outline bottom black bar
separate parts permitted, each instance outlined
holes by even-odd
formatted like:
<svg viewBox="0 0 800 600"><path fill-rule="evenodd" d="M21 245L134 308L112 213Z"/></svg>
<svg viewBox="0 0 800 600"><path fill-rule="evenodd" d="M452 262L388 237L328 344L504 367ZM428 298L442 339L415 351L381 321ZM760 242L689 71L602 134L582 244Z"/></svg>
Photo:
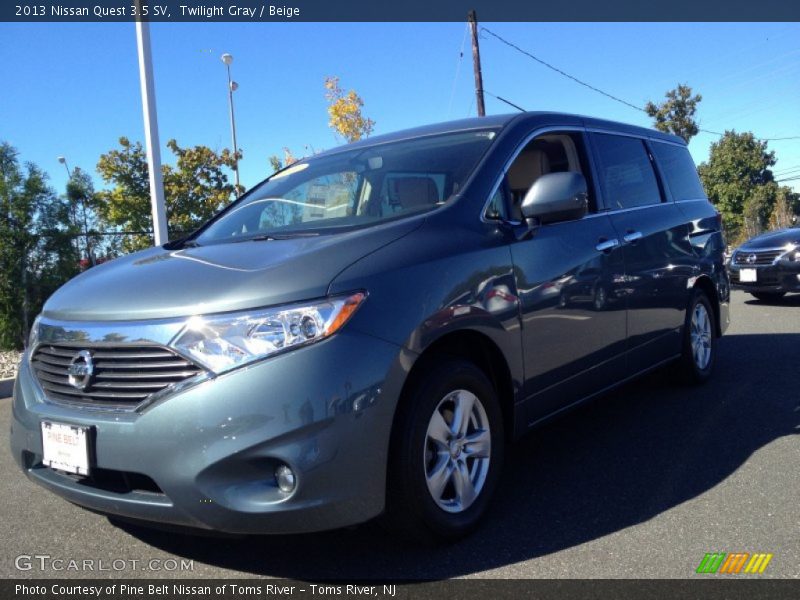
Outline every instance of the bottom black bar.
<svg viewBox="0 0 800 600"><path fill-rule="evenodd" d="M219 599L248 600L271 598L323 599L328 598L435 599L456 597L460 600L489 598L496 599L529 598L539 600L595 600L599 599L628 600L694 599L701 600L772 600L795 599L800 596L800 580L773 580L736 577L710 579L700 575L697 579L671 580L507 580L463 579L426 582L376 583L312 583L303 581L248 579L141 580L129 579L89 580L73 579L3 580L0 584L0 597L4 600L83 600L88 599L111 600L121 599L136 600L215 600Z"/></svg>

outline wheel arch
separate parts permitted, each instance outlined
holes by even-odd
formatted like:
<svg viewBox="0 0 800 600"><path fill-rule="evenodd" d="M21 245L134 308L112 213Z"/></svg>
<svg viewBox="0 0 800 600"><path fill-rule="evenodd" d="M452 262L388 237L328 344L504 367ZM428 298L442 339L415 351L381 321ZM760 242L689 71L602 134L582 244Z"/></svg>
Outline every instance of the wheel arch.
<svg viewBox="0 0 800 600"><path fill-rule="evenodd" d="M702 275L696 279L692 288L694 290L700 290L704 292L711 302L714 314L715 326L715 334L718 338L722 336L722 332L720 308L720 300L717 289L710 277L706 275Z"/></svg>
<svg viewBox="0 0 800 600"><path fill-rule="evenodd" d="M402 389L393 422L393 435L398 413L409 390L439 360L446 358L459 358L471 362L483 372L492 384L497 394L503 419L503 423L506 439L510 440L514 435L514 404L515 392L510 368L507 360L499 346L487 335L472 329L462 329L448 332L434 340L419 354L411 368Z"/></svg>

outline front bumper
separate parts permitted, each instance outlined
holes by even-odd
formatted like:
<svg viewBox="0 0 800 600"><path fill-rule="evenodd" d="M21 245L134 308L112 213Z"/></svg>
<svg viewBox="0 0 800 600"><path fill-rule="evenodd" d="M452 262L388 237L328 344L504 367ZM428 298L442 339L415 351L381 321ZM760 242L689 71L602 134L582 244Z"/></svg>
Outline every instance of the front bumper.
<svg viewBox="0 0 800 600"><path fill-rule="evenodd" d="M774 264L767 266L749 267L745 265L729 265L731 284L734 288L750 292L800 292L800 261L779 260ZM757 276L757 282L741 282L740 277L741 268L755 268Z"/></svg>
<svg viewBox="0 0 800 600"><path fill-rule="evenodd" d="M129 518L234 533L295 533L330 529L366 521L383 511L388 450L392 419L404 377L403 360L399 346L356 332L343 331L327 340L218 377L165 398L139 412L118 413L76 408L47 402L25 358L14 389L11 446L15 460L30 479L70 501L90 509ZM154 489L114 489L86 479L74 478L42 465L41 420L92 427L92 467L99 473L123 473L125 482L136 478L130 474L146 475L158 486ZM298 482L292 495L279 492L272 477L278 460L291 466Z"/></svg>

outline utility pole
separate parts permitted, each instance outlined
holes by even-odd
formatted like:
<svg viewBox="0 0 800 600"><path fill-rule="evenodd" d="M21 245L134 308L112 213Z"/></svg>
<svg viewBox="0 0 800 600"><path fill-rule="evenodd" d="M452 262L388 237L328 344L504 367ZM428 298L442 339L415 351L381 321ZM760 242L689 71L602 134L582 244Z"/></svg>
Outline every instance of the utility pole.
<svg viewBox="0 0 800 600"><path fill-rule="evenodd" d="M478 38L478 33L477 16L475 10L470 10L468 14L468 20L470 25L472 45L475 84L477 112L479 117L485 116L485 110L483 86L481 69L480 54Z"/></svg>

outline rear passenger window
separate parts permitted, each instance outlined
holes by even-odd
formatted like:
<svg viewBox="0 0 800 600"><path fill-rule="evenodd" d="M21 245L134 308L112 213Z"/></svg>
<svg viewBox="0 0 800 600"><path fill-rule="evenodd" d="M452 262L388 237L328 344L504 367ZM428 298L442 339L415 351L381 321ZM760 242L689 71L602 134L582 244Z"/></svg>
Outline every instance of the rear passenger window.
<svg viewBox="0 0 800 600"><path fill-rule="evenodd" d="M698 176L696 168L687 148L686 147L653 141L651 145L654 154L673 197L674 201L700 199L706 197Z"/></svg>
<svg viewBox="0 0 800 600"><path fill-rule="evenodd" d="M644 143L641 139L607 134L595 134L593 139L596 147L599 183L602 191L606 207L611 209L630 208L661 203L660 190Z"/></svg>

